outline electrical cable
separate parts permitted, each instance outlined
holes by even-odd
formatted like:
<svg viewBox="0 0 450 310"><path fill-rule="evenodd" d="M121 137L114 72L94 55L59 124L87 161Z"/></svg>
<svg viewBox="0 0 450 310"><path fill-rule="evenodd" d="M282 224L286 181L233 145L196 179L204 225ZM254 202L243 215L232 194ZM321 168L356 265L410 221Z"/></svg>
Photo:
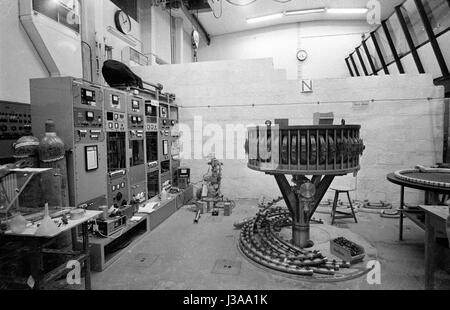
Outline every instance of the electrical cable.
<svg viewBox="0 0 450 310"><path fill-rule="evenodd" d="M345 103L368 102L374 103L377 102L395 102L414 101L423 100L432 101L445 100L445 98L433 98L427 97L429 98L417 98L381 99L359 100L352 100L330 101L318 101L312 102L290 103L279 103L257 104L241 104L219 105L210 106L212 105L185 106L179 106L179 108L187 109L198 108L220 108L243 107L263 107L272 106L276 107L283 106L313 105L328 104Z"/></svg>

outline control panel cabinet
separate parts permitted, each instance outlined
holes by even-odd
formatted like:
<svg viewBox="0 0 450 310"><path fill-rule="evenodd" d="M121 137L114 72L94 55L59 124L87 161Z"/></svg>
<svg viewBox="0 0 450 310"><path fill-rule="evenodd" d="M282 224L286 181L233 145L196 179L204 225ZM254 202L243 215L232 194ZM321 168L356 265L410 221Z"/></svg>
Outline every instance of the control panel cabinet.
<svg viewBox="0 0 450 310"><path fill-rule="evenodd" d="M102 206L122 208L130 205L142 203L160 194L163 187L174 184L174 176L180 164L179 155L179 135L176 128L179 120L178 107L174 102L174 96L170 94L161 94L159 90L123 88L119 89L101 86L70 77L31 79L31 114L26 112L13 114L0 111L0 130L4 129L2 138L13 136L8 132L14 128L10 123L17 123L20 133L27 133L31 128L31 118L33 122L33 133L40 139L45 133L45 123L49 118L55 121L58 135L63 139L67 149L69 196L71 206L82 208L97 209Z"/></svg>
<svg viewBox="0 0 450 310"><path fill-rule="evenodd" d="M147 200L146 167L146 138L144 128L145 130L145 101L142 97L129 93L127 97L128 136L129 143L127 151L127 155L129 167L130 193L130 198L133 203L141 203Z"/></svg>
<svg viewBox="0 0 450 310"><path fill-rule="evenodd" d="M171 158L172 180L173 184L176 184L177 176L177 169L181 166L180 153L180 134L178 125L179 123L179 107L172 102L169 107L170 136L170 140L171 150L170 149Z"/></svg>
<svg viewBox="0 0 450 310"><path fill-rule="evenodd" d="M13 156L13 143L22 137L32 135L31 112L31 108L29 104L6 102L0 101L0 165L14 161Z"/></svg>
<svg viewBox="0 0 450 310"><path fill-rule="evenodd" d="M172 181L171 162L171 157L170 153L171 147L171 123L169 117L169 105L167 101L160 101L159 110L159 118L160 116L159 124L160 146L159 156L161 176L161 186L165 185Z"/></svg>
<svg viewBox="0 0 450 310"><path fill-rule="evenodd" d="M127 109L127 93L122 91L110 88L104 88L104 115L106 126L107 164L107 181L108 189L107 202L109 207L113 206L117 208L123 208L129 204L129 174L127 162L128 128L128 123L126 111Z"/></svg>
<svg viewBox="0 0 450 310"><path fill-rule="evenodd" d="M57 133L65 143L68 168L69 197L71 206L96 209L100 206L105 205L107 188L105 175L107 170L106 145L104 122L104 93L99 86L69 77L30 79L31 101L31 118L35 127L32 132L40 139L45 133L45 123L49 118L55 122Z"/></svg>
<svg viewBox="0 0 450 310"><path fill-rule="evenodd" d="M145 122L144 126L145 136L146 158L146 164L145 169L147 181L147 198L150 199L156 196L160 193L160 165L159 167L160 160L159 155L160 147L159 124L159 91L151 92L141 93L144 98L144 112Z"/></svg>

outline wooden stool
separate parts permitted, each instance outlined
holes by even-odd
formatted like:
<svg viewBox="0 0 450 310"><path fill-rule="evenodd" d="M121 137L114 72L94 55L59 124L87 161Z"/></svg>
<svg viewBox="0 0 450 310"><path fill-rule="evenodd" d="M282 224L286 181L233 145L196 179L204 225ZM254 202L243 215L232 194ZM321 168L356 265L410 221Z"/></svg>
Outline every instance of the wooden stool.
<svg viewBox="0 0 450 310"><path fill-rule="evenodd" d="M336 188L330 188L335 191L335 195L332 210L332 223L331 223L333 226L336 219L341 219L352 218L354 219L356 223L358 223L354 210L351 200L349 192L354 191L354 189ZM348 198L349 204L351 211L351 213L349 213L341 211L336 210L338 206L339 195L342 193L346 193ZM340 214L341 215L336 215L336 214Z"/></svg>

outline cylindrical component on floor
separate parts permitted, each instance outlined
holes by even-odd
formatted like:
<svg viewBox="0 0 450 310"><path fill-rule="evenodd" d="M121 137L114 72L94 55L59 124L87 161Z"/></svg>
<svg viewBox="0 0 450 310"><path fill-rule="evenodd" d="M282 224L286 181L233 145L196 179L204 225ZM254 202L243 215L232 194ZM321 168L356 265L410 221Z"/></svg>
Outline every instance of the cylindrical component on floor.
<svg viewBox="0 0 450 310"><path fill-rule="evenodd" d="M232 210L233 206L231 202L225 202L224 205L224 216L231 216L232 212Z"/></svg>
<svg viewBox="0 0 450 310"><path fill-rule="evenodd" d="M198 210L194 219L194 223L198 223L201 216L201 212L202 211Z"/></svg>
<svg viewBox="0 0 450 310"><path fill-rule="evenodd" d="M308 224L293 224L292 226L293 240L293 244L298 247L301 248L306 248L310 246L310 225Z"/></svg>

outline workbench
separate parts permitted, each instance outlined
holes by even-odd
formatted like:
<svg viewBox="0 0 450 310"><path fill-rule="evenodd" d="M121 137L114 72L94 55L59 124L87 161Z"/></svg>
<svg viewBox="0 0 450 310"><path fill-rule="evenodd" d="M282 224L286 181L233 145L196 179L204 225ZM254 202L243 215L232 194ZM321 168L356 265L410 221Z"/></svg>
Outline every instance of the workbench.
<svg viewBox="0 0 450 310"><path fill-rule="evenodd" d="M68 273L71 270L66 268L69 261L78 261L83 267L85 274L85 290L91 290L90 267L89 244L88 225L88 221L99 216L103 212L97 211L87 211L82 219L74 220L68 220L68 224L61 227L59 231L52 235L46 236L36 236L37 225L29 227L23 232L18 234L7 231L0 236L0 241L13 241L22 242L25 246L30 258L31 277L27 278L21 278L7 279L2 276L2 281L10 283L21 284L28 284L32 289L37 290L45 289L52 281L56 280L61 276ZM72 250L59 250L47 248L57 237L66 232L72 232ZM66 257L65 263L48 272L44 272L43 267L43 258L44 254L57 255ZM75 247L78 229L81 225L83 250L77 251Z"/></svg>
<svg viewBox="0 0 450 310"><path fill-rule="evenodd" d="M93 235L90 238L90 244L91 270L97 272L102 272L120 258L122 254L126 252L125 249L115 251L110 249L115 244L128 240L129 242L126 248L136 243L150 231L150 222L147 214L140 214L138 213L133 216L141 219L134 221L127 220L127 225L116 233L108 237L101 237Z"/></svg>
<svg viewBox="0 0 450 310"><path fill-rule="evenodd" d="M449 213L449 206L419 206L420 209L425 212L425 229L426 233L425 242L425 289L430 290L434 289L434 272L437 264L436 263L438 257L446 257L442 250L448 250L448 237L446 231L446 224ZM447 239L444 246L438 245L437 239Z"/></svg>
<svg viewBox="0 0 450 310"><path fill-rule="evenodd" d="M394 173L392 173L387 175L387 180L390 182L401 186L400 199L400 204L399 235L399 240L402 241L403 239L403 228L404 216L408 217L411 220L422 229L425 229L425 223L420 219L420 215L423 215L423 211L415 212L411 212L405 209L405 188L410 188L420 190L425 192L426 199L425 204L430 205L435 205L439 203L438 194L450 195L450 187L443 187L426 184L423 184L411 182L396 177Z"/></svg>
<svg viewBox="0 0 450 310"><path fill-rule="evenodd" d="M105 237L91 236L90 242L91 264L91 270L97 272L102 272L120 258L122 254L126 252L126 248L135 244L150 232L157 228L161 224L185 204L193 198L193 187L191 184L187 189L183 190L176 194L168 194L169 198L162 203L157 196L142 205L153 202L158 204L153 210L135 214L135 217L141 218L136 221L127 221L127 225L122 229L116 233L106 238ZM130 243L124 248L116 251L115 246L119 243L127 241Z"/></svg>

